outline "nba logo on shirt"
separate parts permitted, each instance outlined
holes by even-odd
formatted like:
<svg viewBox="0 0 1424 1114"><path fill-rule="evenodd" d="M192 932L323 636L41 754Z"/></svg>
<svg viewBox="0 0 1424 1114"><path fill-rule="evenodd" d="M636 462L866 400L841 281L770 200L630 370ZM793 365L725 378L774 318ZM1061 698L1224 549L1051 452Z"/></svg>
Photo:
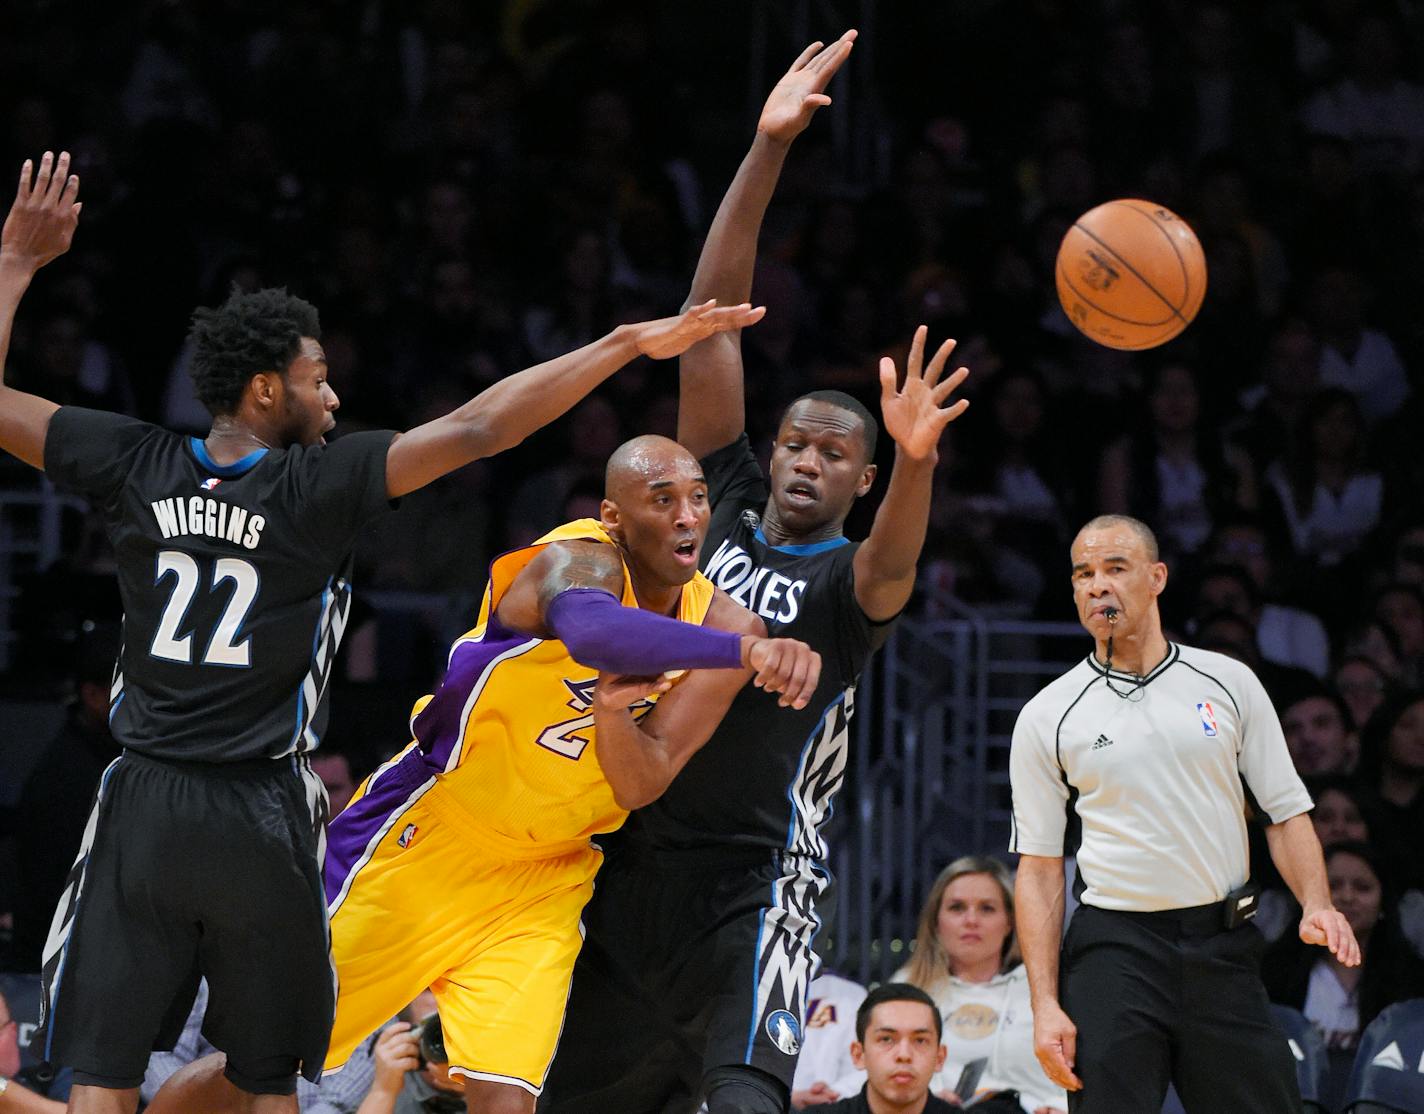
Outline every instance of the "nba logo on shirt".
<svg viewBox="0 0 1424 1114"><path fill-rule="evenodd" d="M222 482L221 479L214 477L209 477L202 482L200 486L203 490L212 491Z"/></svg>
<svg viewBox="0 0 1424 1114"><path fill-rule="evenodd" d="M1218 728L1210 702L1201 702L1196 705L1201 721L1204 733L1208 737L1216 737L1219 733Z"/></svg>

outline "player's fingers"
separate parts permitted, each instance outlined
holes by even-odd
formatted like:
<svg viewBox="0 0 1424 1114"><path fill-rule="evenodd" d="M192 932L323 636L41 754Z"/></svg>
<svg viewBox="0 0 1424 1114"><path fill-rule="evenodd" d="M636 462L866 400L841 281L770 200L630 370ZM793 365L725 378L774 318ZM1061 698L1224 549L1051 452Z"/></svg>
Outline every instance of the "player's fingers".
<svg viewBox="0 0 1424 1114"><path fill-rule="evenodd" d="M828 95L821 93L815 93L807 95L803 102L803 106L825 107L831 104L832 100Z"/></svg>
<svg viewBox="0 0 1424 1114"><path fill-rule="evenodd" d="M804 49L791 66L787 73L793 73L804 69L823 47L823 43L819 40L813 42Z"/></svg>
<svg viewBox="0 0 1424 1114"><path fill-rule="evenodd" d="M56 201L67 181L71 155L66 151L62 151L58 157L46 191L45 200L47 204Z"/></svg>
<svg viewBox="0 0 1424 1114"><path fill-rule="evenodd" d="M62 191L59 203L61 207L76 204L80 183L78 175L71 174L66 181Z"/></svg>
<svg viewBox="0 0 1424 1114"><path fill-rule="evenodd" d="M818 686L822 660L820 654L812 651L808 647L806 651L807 660L805 673L802 679L801 693L795 705L798 709L803 708L810 702Z"/></svg>
<svg viewBox="0 0 1424 1114"><path fill-rule="evenodd" d="M898 373L893 359L885 355L880 361L879 368L879 376L882 392L882 405L894 397L897 392L897 385Z"/></svg>
<svg viewBox="0 0 1424 1114"><path fill-rule="evenodd" d="M809 663L803 648L793 646L787 656L785 673L780 686L782 698L779 702L782 707L798 706L803 694Z"/></svg>
<svg viewBox="0 0 1424 1114"><path fill-rule="evenodd" d="M934 388L933 397L936 404L941 404L965 381L969 373L967 368L961 367L954 372L950 377L936 384Z"/></svg>
<svg viewBox="0 0 1424 1114"><path fill-rule="evenodd" d="M924 380L928 386L933 386L938 383L948 359L957 344L956 340L951 338L944 341L939 347L932 358L924 376Z"/></svg>
<svg viewBox="0 0 1424 1114"><path fill-rule="evenodd" d="M849 52L854 39L843 36L818 52L806 68L820 73L830 69L831 74Z"/></svg>
<svg viewBox="0 0 1424 1114"><path fill-rule="evenodd" d="M775 683L780 674L781 662L783 654L783 645L777 640L768 640L763 643L765 655L753 682L757 687L776 692Z"/></svg>
<svg viewBox="0 0 1424 1114"><path fill-rule="evenodd" d="M25 200L30 194L34 168L32 159L26 158L22 164L20 171L16 197L17 202Z"/></svg>
<svg viewBox="0 0 1424 1114"><path fill-rule="evenodd" d="M939 409L936 421L937 428L942 430L957 419L968 409L970 404L968 400L960 399L950 407Z"/></svg>
<svg viewBox="0 0 1424 1114"><path fill-rule="evenodd" d="M31 193L32 198L37 194L41 199L47 193L52 174L54 154L46 150L41 159L35 177Z"/></svg>
<svg viewBox="0 0 1424 1114"><path fill-rule="evenodd" d="M920 378L923 366L923 354L928 331L926 325L921 325L915 331L907 360L906 371L906 378Z"/></svg>

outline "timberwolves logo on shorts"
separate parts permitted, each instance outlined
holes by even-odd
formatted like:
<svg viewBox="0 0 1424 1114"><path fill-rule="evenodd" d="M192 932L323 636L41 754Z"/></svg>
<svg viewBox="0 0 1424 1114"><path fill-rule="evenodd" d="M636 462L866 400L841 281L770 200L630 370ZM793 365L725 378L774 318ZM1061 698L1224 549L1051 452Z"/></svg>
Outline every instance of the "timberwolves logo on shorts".
<svg viewBox="0 0 1424 1114"><path fill-rule="evenodd" d="M780 1051L788 1056L797 1055L801 1044L800 1024L794 1015L784 1010L777 1010L770 1014L766 1022L767 1032Z"/></svg>

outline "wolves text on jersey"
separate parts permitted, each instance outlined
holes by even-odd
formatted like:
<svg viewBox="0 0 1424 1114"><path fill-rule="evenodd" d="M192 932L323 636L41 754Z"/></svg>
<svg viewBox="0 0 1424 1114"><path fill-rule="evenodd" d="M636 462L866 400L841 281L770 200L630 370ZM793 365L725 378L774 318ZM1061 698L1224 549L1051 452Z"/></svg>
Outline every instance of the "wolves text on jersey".
<svg viewBox="0 0 1424 1114"><path fill-rule="evenodd" d="M798 617L802 597L806 587L806 580L794 580L766 568L756 568L753 556L727 538L721 544L708 564L704 574L717 586L727 592L733 600L767 620L784 624L792 622Z"/></svg>
<svg viewBox="0 0 1424 1114"><path fill-rule="evenodd" d="M165 540L181 535L203 535L210 538L223 539L251 550L257 547L267 520L263 515L250 513L244 508L205 496L163 498L150 503L157 522Z"/></svg>

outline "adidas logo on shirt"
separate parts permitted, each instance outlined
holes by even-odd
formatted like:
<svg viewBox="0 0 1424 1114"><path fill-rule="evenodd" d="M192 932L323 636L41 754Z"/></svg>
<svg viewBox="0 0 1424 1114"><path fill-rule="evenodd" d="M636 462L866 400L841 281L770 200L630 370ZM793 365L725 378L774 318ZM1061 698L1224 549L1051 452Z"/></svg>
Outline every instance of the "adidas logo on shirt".
<svg viewBox="0 0 1424 1114"><path fill-rule="evenodd" d="M1113 740L1107 737L1103 734L1099 734L1092 746L1093 751L1113 745Z"/></svg>

